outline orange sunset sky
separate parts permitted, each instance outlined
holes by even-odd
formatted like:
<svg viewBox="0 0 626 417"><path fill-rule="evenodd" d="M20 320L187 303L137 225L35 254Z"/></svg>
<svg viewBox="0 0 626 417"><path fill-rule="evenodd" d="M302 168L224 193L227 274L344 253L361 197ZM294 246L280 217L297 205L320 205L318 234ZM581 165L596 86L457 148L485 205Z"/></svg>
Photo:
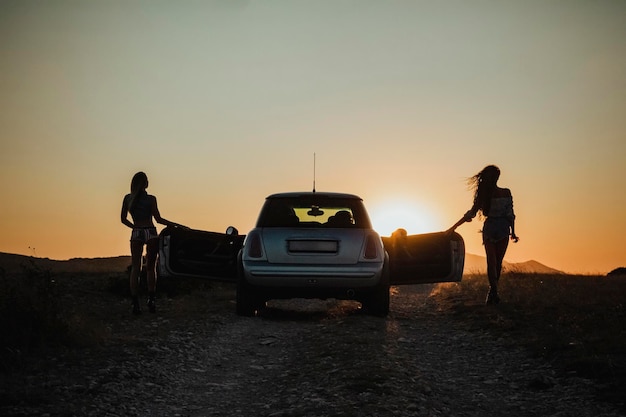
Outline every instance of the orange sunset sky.
<svg viewBox="0 0 626 417"><path fill-rule="evenodd" d="M351 0L285 1L9 1L0 1L0 251L56 259L129 255L129 230L118 221L121 203L135 171L144 170L150 178L149 192L156 194L163 217L197 229L221 231L232 224L245 234L254 224L263 199L270 193L313 189L313 154L316 158L316 189L350 193L362 196L378 231L385 236L399 226L413 233L445 230L470 207L472 198L464 180L492 162L502 169L500 184L513 190L520 243L509 245L508 262L534 260L569 273L605 273L626 263L626 1L389 1ZM465 239L467 252L483 255L477 219L457 229Z"/></svg>

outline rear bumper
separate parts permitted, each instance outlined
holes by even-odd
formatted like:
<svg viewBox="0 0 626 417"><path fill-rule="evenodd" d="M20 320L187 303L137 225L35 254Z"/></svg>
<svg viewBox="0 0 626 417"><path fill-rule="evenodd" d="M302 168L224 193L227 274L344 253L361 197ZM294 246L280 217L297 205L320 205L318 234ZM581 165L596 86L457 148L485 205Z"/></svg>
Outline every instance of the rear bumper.
<svg viewBox="0 0 626 417"><path fill-rule="evenodd" d="M284 289L289 288L295 291L311 291L327 289L331 290L362 289L372 288L378 286L382 278L383 265L378 263L364 263L342 267L334 266L311 266L269 265L263 262L255 263L250 262L243 265L243 275L247 284L258 288L277 289Z"/></svg>
<svg viewBox="0 0 626 417"><path fill-rule="evenodd" d="M365 288L332 288L328 287L318 288L279 287L274 288L249 286L249 291L253 292L257 298L262 300L293 299L299 298L304 299L323 299L353 300L360 301L374 293L378 287L374 288L367 287Z"/></svg>

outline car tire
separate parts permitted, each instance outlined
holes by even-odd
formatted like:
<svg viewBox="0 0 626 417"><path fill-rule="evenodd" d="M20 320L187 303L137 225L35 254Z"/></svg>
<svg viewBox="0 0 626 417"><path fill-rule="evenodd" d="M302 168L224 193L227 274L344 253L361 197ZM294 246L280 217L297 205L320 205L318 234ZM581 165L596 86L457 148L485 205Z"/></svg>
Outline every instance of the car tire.
<svg viewBox="0 0 626 417"><path fill-rule="evenodd" d="M361 301L362 306L364 311L368 314L379 317L385 317L388 315L390 308L390 286L388 262L386 262L384 266L380 284L369 294Z"/></svg>
<svg viewBox="0 0 626 417"><path fill-rule="evenodd" d="M260 305L258 298L254 293L249 284L245 281L242 264L239 258L238 267L238 274L236 290L236 314L240 316L249 317L253 317L258 309Z"/></svg>
<svg viewBox="0 0 626 417"><path fill-rule="evenodd" d="M238 282L236 290L236 311L237 315L241 316L250 317L254 316L256 311L256 304L253 296L250 292L246 284L240 279Z"/></svg>

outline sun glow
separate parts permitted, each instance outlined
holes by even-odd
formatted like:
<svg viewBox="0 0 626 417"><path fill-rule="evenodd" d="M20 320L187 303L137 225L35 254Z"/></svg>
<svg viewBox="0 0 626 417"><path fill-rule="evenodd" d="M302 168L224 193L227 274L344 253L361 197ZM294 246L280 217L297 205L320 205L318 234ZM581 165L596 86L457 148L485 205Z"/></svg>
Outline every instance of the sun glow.
<svg viewBox="0 0 626 417"><path fill-rule="evenodd" d="M382 236L390 236L392 232L399 228L403 228L410 234L416 234L440 231L441 227L439 220L432 212L425 207L413 201L405 200L394 200L372 205L368 210L374 229Z"/></svg>

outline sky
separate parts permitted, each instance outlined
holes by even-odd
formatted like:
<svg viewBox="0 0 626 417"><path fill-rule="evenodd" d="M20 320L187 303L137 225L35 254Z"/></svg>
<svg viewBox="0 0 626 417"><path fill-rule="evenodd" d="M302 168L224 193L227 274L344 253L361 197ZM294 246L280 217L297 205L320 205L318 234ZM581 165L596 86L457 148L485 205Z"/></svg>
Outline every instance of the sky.
<svg viewBox="0 0 626 417"><path fill-rule="evenodd" d="M626 265L626 161L626 2L620 0L516 1L229 0L221 1L0 1L0 251L56 259L128 255L130 230L120 222L121 203L135 171L146 171L163 217L195 229L223 232L231 224L246 234L254 225L265 196L278 192L319 190L353 193L362 197L377 230L384 236L400 226L412 233L443 231L455 223L470 207L473 199L465 180L488 164L497 164L503 171L498 185L512 189L520 242L510 245L505 259L510 262L534 260L568 273L601 274ZM482 255L479 218L458 228L469 253Z"/></svg>

